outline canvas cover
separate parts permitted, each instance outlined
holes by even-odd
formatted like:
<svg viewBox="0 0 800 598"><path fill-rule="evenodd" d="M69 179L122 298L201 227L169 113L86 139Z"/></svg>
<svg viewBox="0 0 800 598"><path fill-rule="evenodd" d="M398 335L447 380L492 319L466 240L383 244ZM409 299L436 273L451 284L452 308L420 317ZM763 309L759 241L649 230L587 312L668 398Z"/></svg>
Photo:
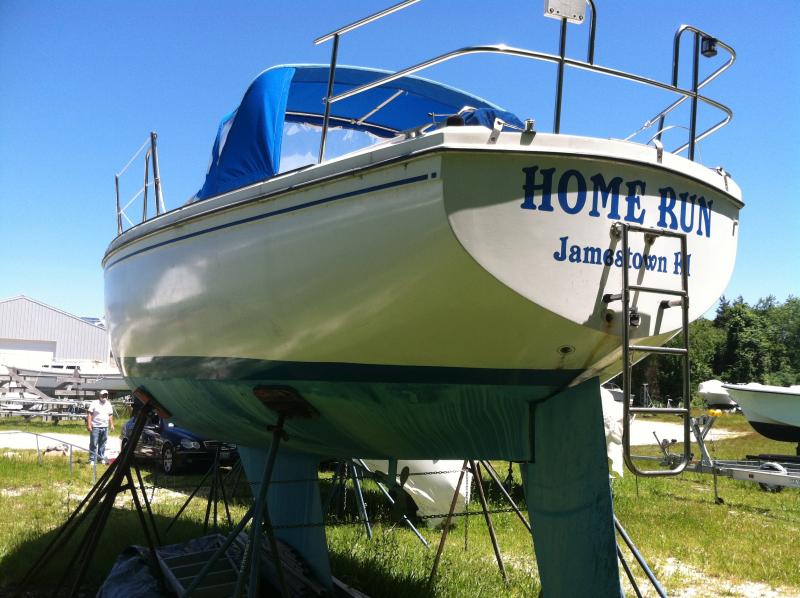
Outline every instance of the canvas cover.
<svg viewBox="0 0 800 598"><path fill-rule="evenodd" d="M284 121L321 125L324 113L324 99L327 93L329 67L316 65L283 65L266 70L255 79L246 92L238 108L224 117L219 125L205 182L195 198L203 199L265 180L277 174L279 168ZM473 108L464 114L465 124L479 124L492 127L495 116L517 129L523 126L516 116L481 98L442 84L416 77L404 77L331 105L331 125L361 130L382 137L392 137L398 133L436 120L441 121L467 107ZM335 70L334 95L383 77L390 73L381 70L341 66Z"/></svg>

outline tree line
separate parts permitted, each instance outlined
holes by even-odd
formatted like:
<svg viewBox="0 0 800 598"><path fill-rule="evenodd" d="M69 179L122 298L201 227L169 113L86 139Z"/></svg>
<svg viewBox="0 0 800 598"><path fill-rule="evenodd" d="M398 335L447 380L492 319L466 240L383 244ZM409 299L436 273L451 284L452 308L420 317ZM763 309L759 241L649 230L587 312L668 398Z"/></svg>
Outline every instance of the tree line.
<svg viewBox="0 0 800 598"><path fill-rule="evenodd" d="M731 301L723 296L720 300L714 319L701 318L691 323L689 329L690 370L692 396L697 403L697 384L714 378L731 383L746 383L753 382L781 386L800 385L800 298L791 296L782 304L771 295L750 306L741 296ZM665 403L667 398L678 399L682 394L681 359L663 355L651 355L633 368L633 392L639 395L642 383L648 383L651 396L656 403ZM682 347L682 338L678 336L670 341L667 346Z"/></svg>

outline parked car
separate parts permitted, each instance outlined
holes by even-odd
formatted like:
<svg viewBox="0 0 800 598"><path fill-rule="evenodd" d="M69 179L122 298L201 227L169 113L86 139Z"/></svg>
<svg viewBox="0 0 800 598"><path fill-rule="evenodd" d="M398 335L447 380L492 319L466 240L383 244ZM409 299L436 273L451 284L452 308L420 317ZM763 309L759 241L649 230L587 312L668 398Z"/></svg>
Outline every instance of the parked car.
<svg viewBox="0 0 800 598"><path fill-rule="evenodd" d="M172 474L193 465L211 466L218 446L220 451L220 460L224 463L230 463L238 459L237 445L204 438L163 419L153 412L143 430L134 454L138 458L157 462L165 473ZM125 447L132 432L135 420L135 415L125 423L122 429L122 447Z"/></svg>

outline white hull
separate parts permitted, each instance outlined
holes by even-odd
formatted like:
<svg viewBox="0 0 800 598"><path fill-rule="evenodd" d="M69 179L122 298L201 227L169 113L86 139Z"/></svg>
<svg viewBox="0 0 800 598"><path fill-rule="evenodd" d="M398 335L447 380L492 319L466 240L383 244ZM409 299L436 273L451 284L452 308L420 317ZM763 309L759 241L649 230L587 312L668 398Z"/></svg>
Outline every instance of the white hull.
<svg viewBox="0 0 800 598"><path fill-rule="evenodd" d="M732 409L736 407L736 403L731 397L725 388L723 388L723 382L716 380L709 380L699 384L698 393L709 407L715 407L725 409Z"/></svg>
<svg viewBox="0 0 800 598"><path fill-rule="evenodd" d="M738 404L747 419L756 430L763 435L776 440L795 442L800 442L800 386L786 387L771 386L754 383L743 385L726 384L724 387Z"/></svg>
<svg viewBox="0 0 800 598"><path fill-rule="evenodd" d="M350 174L369 154L336 161L177 210L126 232L113 243L106 257L106 300L114 352L118 357L219 355L273 360L511 368L572 368L599 373L618 350L618 317L609 325L602 294L620 291L621 268L556 260L562 237L569 237L568 246L614 248L607 208L593 218L588 204L579 215L522 209L525 166L555 167L559 173L578 166L587 178L601 171L605 179L646 180L648 193L638 199L631 213L645 216L643 225L658 227L658 188L668 185L704 196L712 206L710 236L690 233L692 318L704 313L726 285L735 259L738 205L736 198L686 175L703 176L722 187L723 177L693 163L671 156L686 174L655 166L655 151L626 143L551 136L544 148L520 145L520 135L506 134L508 146L486 146L484 128L463 129L383 148L387 160L400 152L403 161ZM669 336L679 327L679 310L659 310L660 297L641 295L635 301L643 317L638 337ZM651 252L660 271L640 271L634 278L644 284L678 289L674 247L659 239ZM283 209L418 177L423 180L237 225L231 223ZM257 201L246 200L313 179L343 171L341 178ZM641 165L615 164L627 154L640 154ZM446 152L413 156L436 141ZM623 184L618 212L627 214ZM633 251L641 255L644 243L633 241ZM606 148L607 160L590 158ZM574 352L563 355L559 347L574 346ZM380 161L382 152L375 150L370 161ZM243 205L208 214L243 200ZM462 153L459 142L477 153Z"/></svg>
<svg viewBox="0 0 800 598"><path fill-rule="evenodd" d="M738 234L739 190L731 180L692 162L665 153L660 162L654 149L629 143L540 134L533 138L506 132L492 145L483 127L449 128L414 140L392 142L176 210L125 232L112 243L105 258L107 319L113 350L132 386L186 363L189 378L224 377L232 359L294 367L357 365L532 373L545 372L551 381L545 394L595 376L606 380L618 372L621 352L619 304L604 304L603 294L620 292L623 258L610 227L619 217L649 227L686 225L690 263L691 319L703 314L723 291L733 268ZM676 263L677 241L661 239L647 249L640 235L633 235L628 260L632 283L679 289L681 264ZM639 294L632 298L642 317L633 342L662 345L680 327L680 310L660 309L661 295ZM618 178L618 196L594 197L595 179L610 185ZM548 212L541 188L541 171L553 169ZM688 194L681 213L681 201L658 189ZM209 423L198 418L191 426L202 434ZM184 406L172 405L179 417Z"/></svg>

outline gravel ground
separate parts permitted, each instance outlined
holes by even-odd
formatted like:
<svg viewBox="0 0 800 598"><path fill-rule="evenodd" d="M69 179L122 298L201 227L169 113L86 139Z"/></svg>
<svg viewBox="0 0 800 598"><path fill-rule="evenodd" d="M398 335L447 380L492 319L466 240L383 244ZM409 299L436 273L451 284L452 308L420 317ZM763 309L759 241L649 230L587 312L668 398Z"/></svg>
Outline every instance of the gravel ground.
<svg viewBox="0 0 800 598"><path fill-rule="evenodd" d="M631 423L631 444L637 446L658 444L653 434L654 432L658 436L659 440L669 439L682 441L683 435L683 425L678 423L651 421L638 418ZM743 431L735 431L714 427L708 433L707 440L719 440L741 436L747 433Z"/></svg>

